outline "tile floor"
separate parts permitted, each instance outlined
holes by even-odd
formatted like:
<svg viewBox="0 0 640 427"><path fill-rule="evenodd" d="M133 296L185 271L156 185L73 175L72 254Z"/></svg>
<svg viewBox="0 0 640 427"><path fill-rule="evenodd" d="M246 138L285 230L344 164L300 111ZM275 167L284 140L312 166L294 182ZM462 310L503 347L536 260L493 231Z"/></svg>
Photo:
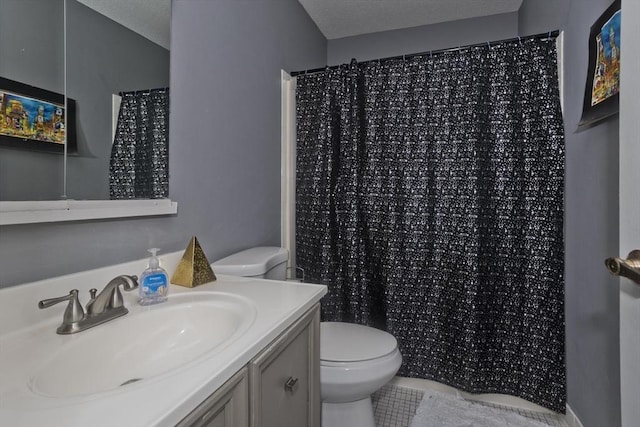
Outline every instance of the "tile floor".
<svg viewBox="0 0 640 427"><path fill-rule="evenodd" d="M372 402L376 423L376 427L409 427L417 409L422 399L423 391L400 387L392 385L387 385L372 395Z"/></svg>
<svg viewBox="0 0 640 427"><path fill-rule="evenodd" d="M423 391L414 389L406 388L388 384L372 396L372 401L376 423L376 427L410 427L414 415L422 399ZM551 427L566 427L568 426L562 415L548 414L508 407L489 403L485 403L486 405L516 412L523 416L537 420Z"/></svg>

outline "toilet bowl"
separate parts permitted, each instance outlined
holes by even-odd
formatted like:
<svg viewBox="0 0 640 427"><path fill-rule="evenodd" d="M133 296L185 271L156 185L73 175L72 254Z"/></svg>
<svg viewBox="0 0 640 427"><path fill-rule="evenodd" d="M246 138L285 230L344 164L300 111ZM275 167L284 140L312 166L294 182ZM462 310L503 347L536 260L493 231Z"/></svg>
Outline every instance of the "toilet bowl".
<svg viewBox="0 0 640 427"><path fill-rule="evenodd" d="M386 332L362 325L339 322L321 322L320 367L322 411L322 427L375 427L371 400L371 395L392 379L400 367L402 360L395 338Z"/></svg>
<svg viewBox="0 0 640 427"><path fill-rule="evenodd" d="M395 338L389 333L363 325L340 322L320 322L320 372L322 411L322 427L375 427L371 399L371 394L377 391L395 375L400 367L402 360ZM256 247L229 256L213 263L214 273L282 280L286 280L286 263L289 255L285 248L274 247Z"/></svg>

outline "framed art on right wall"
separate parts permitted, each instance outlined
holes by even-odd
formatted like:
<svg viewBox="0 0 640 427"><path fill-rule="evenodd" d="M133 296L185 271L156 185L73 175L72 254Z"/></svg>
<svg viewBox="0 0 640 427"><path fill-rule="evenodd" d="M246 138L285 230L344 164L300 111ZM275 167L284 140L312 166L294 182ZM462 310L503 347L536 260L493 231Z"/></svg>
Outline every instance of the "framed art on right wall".
<svg viewBox="0 0 640 427"><path fill-rule="evenodd" d="M579 130L590 127L600 121L617 113L619 108L620 68L620 36L621 0L615 0L611 6L601 15L591 28L589 39L589 57L588 72L586 82L582 116L578 126Z"/></svg>

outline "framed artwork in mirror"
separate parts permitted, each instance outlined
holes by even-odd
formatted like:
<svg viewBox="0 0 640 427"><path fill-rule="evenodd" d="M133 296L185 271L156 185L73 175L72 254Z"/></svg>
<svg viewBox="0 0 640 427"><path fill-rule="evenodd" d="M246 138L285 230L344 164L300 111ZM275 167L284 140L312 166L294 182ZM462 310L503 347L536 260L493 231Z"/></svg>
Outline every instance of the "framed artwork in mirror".
<svg viewBox="0 0 640 427"><path fill-rule="evenodd" d="M64 153L65 141L67 145L67 153L72 154L77 152L77 147L75 131L75 102L67 97L65 109L65 99L64 95L0 77L0 147L7 147L54 153Z"/></svg>
<svg viewBox="0 0 640 427"><path fill-rule="evenodd" d="M621 0L615 0L612 4L598 19L591 28L589 39L589 60L582 115L581 119L578 125L578 130L590 127L599 121L618 113L619 105L620 71L620 46Z"/></svg>

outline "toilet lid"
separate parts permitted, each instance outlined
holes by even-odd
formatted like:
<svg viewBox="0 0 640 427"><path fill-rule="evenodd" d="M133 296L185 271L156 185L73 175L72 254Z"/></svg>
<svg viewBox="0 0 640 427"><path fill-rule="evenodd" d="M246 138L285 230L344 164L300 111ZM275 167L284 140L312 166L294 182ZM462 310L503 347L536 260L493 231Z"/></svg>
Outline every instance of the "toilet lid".
<svg viewBox="0 0 640 427"><path fill-rule="evenodd" d="M361 325L341 322L321 322L320 331L320 356L321 360L338 362L348 362L363 361L377 358L385 356L396 350L397 346L397 341L391 334L374 328Z"/></svg>
<svg viewBox="0 0 640 427"><path fill-rule="evenodd" d="M211 265L215 273L247 277L263 275L276 266L288 260L288 250L278 247L254 247L228 256L213 263Z"/></svg>

